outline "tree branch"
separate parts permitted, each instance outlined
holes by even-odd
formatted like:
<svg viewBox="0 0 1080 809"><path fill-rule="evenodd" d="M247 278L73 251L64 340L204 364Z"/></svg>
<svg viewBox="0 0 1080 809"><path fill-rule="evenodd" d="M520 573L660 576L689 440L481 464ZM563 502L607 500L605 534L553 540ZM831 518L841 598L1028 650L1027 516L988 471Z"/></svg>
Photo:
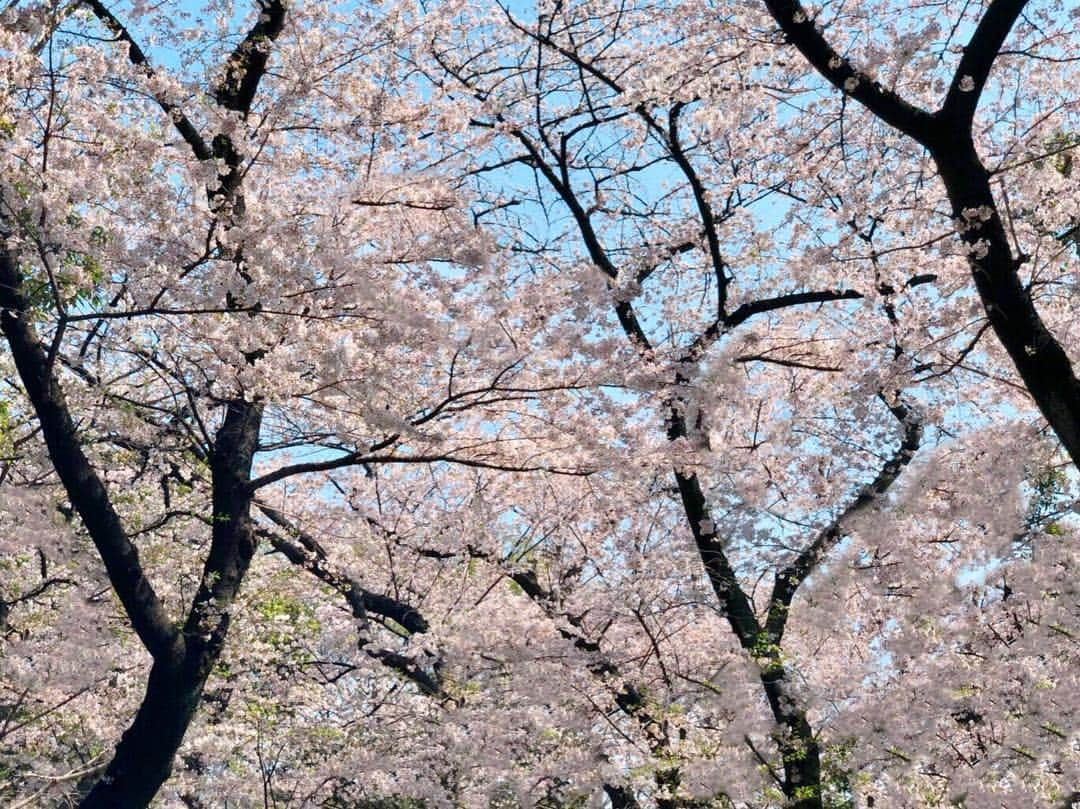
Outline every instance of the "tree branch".
<svg viewBox="0 0 1080 809"><path fill-rule="evenodd" d="M302 463L282 467L252 480L247 486L253 491L294 475L334 470L352 466L359 466L382 463L395 463L399 464L444 462L475 468L514 472L544 472L552 474L585 477L594 473L590 469L565 469L538 464L534 465L490 462L477 459L458 457L451 454L423 454L408 456L349 453L344 456L331 460Z"/></svg>
<svg viewBox="0 0 1080 809"><path fill-rule="evenodd" d="M910 103L860 72L831 46L799 0L765 0L766 6L787 37L822 76L838 89L861 103L875 115L898 130L924 144L940 128L933 115L925 110Z"/></svg>
<svg viewBox="0 0 1080 809"><path fill-rule="evenodd" d="M949 88L939 115L950 122L947 129L950 133L969 132L980 99L994 61L997 57L1004 42L1029 0L993 0L987 8L966 47Z"/></svg>
<svg viewBox="0 0 1080 809"><path fill-rule="evenodd" d="M295 541L287 539L277 532L265 530L258 532L291 562L307 570L343 595L351 607L354 617L363 618L370 612L391 619L411 633L422 633L428 630L429 624L422 614L411 606L389 596L377 593L365 588L354 578L346 574L332 569L328 563L326 552L312 536L299 528L279 511L263 503L255 503L260 511L270 520L288 533Z"/></svg>
<svg viewBox="0 0 1080 809"><path fill-rule="evenodd" d="M155 74L145 54L126 28L99 0L83 0L83 2L115 37L128 45L128 58L131 63L142 70L145 76L152 78ZM171 102L162 93L153 93L153 98L164 113L169 117L177 131L189 146L197 159L204 161L212 158L212 151L183 110Z"/></svg>
<svg viewBox="0 0 1080 809"><path fill-rule="evenodd" d="M240 112L246 117L260 82L265 74L269 56L269 44L277 38L283 29L286 15L286 4L280 0L257 0L258 17L244 39L234 50L226 62L224 77L214 90L214 96L217 103L228 110Z"/></svg>
<svg viewBox="0 0 1080 809"><path fill-rule="evenodd" d="M725 324L729 328L740 325L754 316L794 306L844 300L852 300L863 299L865 295L855 290L847 289L845 290L826 290L785 294L770 298L761 299L742 304L726 319Z"/></svg>
<svg viewBox="0 0 1080 809"><path fill-rule="evenodd" d="M897 450L883 465L874 480L860 491L852 503L799 554L794 561L776 574L770 599L765 628L771 643L779 644L783 637L792 601L799 586L809 576L831 548L842 538L845 525L858 514L868 509L886 493L915 455L921 444L923 429L922 420L914 407L899 400L890 404L883 395L879 395L903 428L903 434Z"/></svg>

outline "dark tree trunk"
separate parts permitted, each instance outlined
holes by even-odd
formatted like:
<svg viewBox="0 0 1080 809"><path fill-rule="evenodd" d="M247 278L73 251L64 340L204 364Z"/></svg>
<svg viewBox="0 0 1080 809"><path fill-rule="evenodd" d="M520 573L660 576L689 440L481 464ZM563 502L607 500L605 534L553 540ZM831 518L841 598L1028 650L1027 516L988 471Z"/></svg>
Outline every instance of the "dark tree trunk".
<svg viewBox="0 0 1080 809"><path fill-rule="evenodd" d="M1080 385L1067 354L1043 322L1033 302L1030 290L1022 284L1018 271L1026 257L1014 255L990 187L989 176L969 137L932 145L931 151L947 191L954 215L962 224L961 237L973 252L969 260L974 282L993 330L1014 364L1028 391L1075 464L1080 466ZM984 218L977 215L965 219L965 212L984 212Z"/></svg>
<svg viewBox="0 0 1080 809"><path fill-rule="evenodd" d="M205 679L179 665L155 662L151 670L144 698L134 720L117 745L114 756L103 775L80 805L81 809L141 809L147 806L171 774L174 758L199 703Z"/></svg>
<svg viewBox="0 0 1080 809"><path fill-rule="evenodd" d="M257 547L250 514L251 495L247 487L261 423L262 405L230 401L211 456L214 522L211 545L200 584L185 625L169 653L155 656L144 698L135 718L123 736L104 775L80 805L80 809L143 809L171 775L173 761L200 701L207 678L222 651L230 622L229 611Z"/></svg>
<svg viewBox="0 0 1080 809"><path fill-rule="evenodd" d="M611 809L639 809L639 804L632 790L627 787L619 786L614 786L605 784L603 788L611 804Z"/></svg>
<svg viewBox="0 0 1080 809"><path fill-rule="evenodd" d="M738 583L735 573L712 526L706 499L696 476L675 473L685 512L713 590L724 607L725 617L742 646L761 667L760 680L778 730L773 734L783 762L782 789L792 809L821 809L821 770L819 746L798 697L791 692L788 672L782 662L777 641L761 627L749 599ZM684 433L680 418L676 417L671 430Z"/></svg>
<svg viewBox="0 0 1080 809"><path fill-rule="evenodd" d="M0 218L0 329L8 341L24 388L36 414L56 472L103 560L111 583L139 639L153 659L144 697L133 721L123 735L103 776L80 803L81 809L143 809L171 775L173 761L197 709L210 672L221 654L230 623L230 610L257 546L251 518L250 472L262 421L262 404L238 399L225 403L225 415L210 453L212 480L212 539L201 582L182 627L173 622L142 568L137 551L112 504L106 487L82 449L81 439L54 371L56 346L47 351L35 331L31 307L23 289L17 254L9 245L10 223ZM254 25L229 58L224 78L213 90L219 106L246 116L269 61L268 45L282 32L287 8L280 0L266 0ZM231 220L243 213L241 157L226 134L214 136L211 149L180 109L164 98L157 99L199 161L217 157L226 163L217 188L208 189L209 198L223 197ZM149 71L144 53L118 19L102 4L93 0L87 5L117 40L128 45L128 59L138 68Z"/></svg>
<svg viewBox="0 0 1080 809"><path fill-rule="evenodd" d="M965 46L942 107L933 113L914 105L877 83L862 80L856 66L835 50L800 0L763 0L787 38L817 71L838 89L864 105L872 114L931 151L965 242L972 250L969 261L974 283L992 327L1037 406L1062 443L1074 464L1080 467L1080 384L1068 355L1044 323L1018 271L1028 257L1014 254L990 186L990 175L979 158L973 140L974 117L989 74L1027 0L991 0Z"/></svg>

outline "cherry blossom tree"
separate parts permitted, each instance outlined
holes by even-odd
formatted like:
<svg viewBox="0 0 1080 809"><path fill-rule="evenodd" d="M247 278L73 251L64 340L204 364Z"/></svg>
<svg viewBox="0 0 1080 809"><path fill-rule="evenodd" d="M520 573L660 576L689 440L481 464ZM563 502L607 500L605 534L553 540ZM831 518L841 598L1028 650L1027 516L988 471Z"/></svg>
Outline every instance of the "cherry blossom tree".
<svg viewBox="0 0 1080 809"><path fill-rule="evenodd" d="M41 581L4 598L6 613L65 587L87 588L119 610L150 662L137 664L120 648L110 649L112 668L90 676L124 681L125 698L106 710L134 713L114 750L78 751L82 764L54 780L88 779L81 807L146 806L163 784L223 653L241 591L263 536L290 561L327 578L319 546L299 541L269 492L288 493L293 477L336 470L339 488L380 464L459 463L476 468L547 469L551 445L510 424L489 427L502 406L571 386L560 373L541 379L524 368L512 312L477 284L468 292L454 275L485 262L486 245L438 179L397 158L411 127L408 96L393 89L397 76L373 55L398 34L393 16L343 17L326 8L289 9L273 1L242 10L222 9L216 28L137 6L124 19L101 3L8 8L4 32L5 96L0 325L9 351L4 435L15 449L4 470L7 486L32 489L31 512L56 496L74 526L37 545ZM69 692L41 697L30 686L47 679L48 664L28 648L12 689L6 734L28 727L92 687L66 670L55 683ZM331 580L356 611L417 629L407 604L339 576ZM75 553L69 575L48 575L71 532L90 539L100 562ZM168 38L189 70L177 73L160 67L139 32ZM392 649L369 650L374 657L422 683L422 677ZM79 634L57 626L53 642L77 646ZM484 320L478 328L457 316L464 309ZM105 727L102 745L112 748L116 728ZM68 613L72 624L103 620ZM13 542L32 542L22 528ZM56 667L76 667L76 655Z"/></svg>
<svg viewBox="0 0 1080 809"><path fill-rule="evenodd" d="M944 93L951 114L997 85L972 68L949 84L952 39L970 32L985 56L1003 11L947 8L951 26L897 3L859 9L858 37L826 55L822 80L809 10L775 18L764 4L589 3L497 4L215 4L199 11L96 3L7 8L3 32L2 189L0 476L4 561L0 598L0 795L13 806L48 800L90 806L577 806L595 802L618 808L1065 805L1076 783L1075 474L1043 427L1045 416L1070 455L1068 375L1046 372L1041 346L1069 346L1075 216L1069 199L1074 105L1059 77L1072 69L1064 23L1042 14L994 64L1013 71L966 126L997 170L978 169L944 123L930 144L874 115ZM1026 343L1005 306L1051 342ZM967 199L980 170L998 195Z"/></svg>
<svg viewBox="0 0 1080 809"><path fill-rule="evenodd" d="M627 339L624 374L673 446L673 478L685 520L731 634L756 666L773 722L774 761L747 735L746 745L792 806L818 807L827 799L821 757L831 733L814 728L809 717L834 724L793 681L820 655L799 658L803 640L786 633L801 587L825 587L851 546L865 540L869 560L882 553L863 515L887 508L889 489L920 448L929 403L941 441L973 416L936 382L964 363L986 326L966 345L955 304L969 300L955 281L955 250L937 272L919 272L919 252L947 237L911 203L912 192L873 165L852 167L848 151L908 157L903 144L845 135L845 109L799 117L802 96L815 96L804 69L781 60L762 9L738 7L718 21L714 9L680 6L677 20L651 4L555 4L529 19L511 5L475 11L450 4L430 40L430 79L450 104L473 103L467 125L483 133L461 153L475 157L469 170L490 197L481 214L504 228L506 243L537 273L611 311L610 325ZM808 379L826 373L851 375L843 398L860 402L856 415L838 420L857 429L825 436L803 424L822 420L821 401L836 419L837 394L791 398ZM739 523L755 512L810 529L804 536L778 529L770 542L740 542ZM899 422L898 449L883 452L881 427L866 415L874 396ZM707 479L717 471L776 499L735 496ZM823 475L822 450L835 459L858 444L868 456L843 455L845 476ZM680 766L659 769L660 796L679 794ZM945 785L934 801L962 794L959 777L928 767ZM877 621L872 644L885 644L904 609ZM1016 521L1016 506L1000 505L989 532ZM997 416L1027 404L1008 390ZM957 594L943 557L930 566ZM848 619L816 614L836 635ZM450 25L475 32L465 41L444 36ZM825 156L804 168L800 153L814 148ZM753 587L766 576L775 581L767 598ZM839 128L839 146L818 145L834 128ZM1037 387L1022 372L1027 387L1048 416ZM719 369L741 366L750 384ZM832 754L850 749L835 735ZM1044 235L1060 249L1059 228ZM917 194L925 180L920 172L911 180ZM1015 477L1001 491L1022 488Z"/></svg>

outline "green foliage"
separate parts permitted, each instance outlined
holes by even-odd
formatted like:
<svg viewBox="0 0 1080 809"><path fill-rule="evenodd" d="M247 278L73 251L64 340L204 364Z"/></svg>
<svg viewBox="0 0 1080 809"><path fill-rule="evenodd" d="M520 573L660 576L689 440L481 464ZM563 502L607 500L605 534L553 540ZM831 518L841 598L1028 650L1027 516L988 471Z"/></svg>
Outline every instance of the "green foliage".
<svg viewBox="0 0 1080 809"><path fill-rule="evenodd" d="M765 673L777 673L783 670L785 666L785 658L782 648L774 642L773 636L767 632L761 632L757 636L751 649L751 653Z"/></svg>
<svg viewBox="0 0 1080 809"><path fill-rule="evenodd" d="M295 598L282 594L272 594L255 605L255 612L271 623L263 639L284 660L295 662L303 662L310 659L310 654L298 642L298 638L316 634L320 628L320 624L314 615L314 611Z"/></svg>
<svg viewBox="0 0 1080 809"><path fill-rule="evenodd" d="M1038 531L1054 536L1060 536L1064 531L1058 520L1066 504L1071 500L1069 479L1063 470L1056 467L1046 467L1038 472L1030 482L1031 496L1024 522L1025 534Z"/></svg>
<svg viewBox="0 0 1080 809"><path fill-rule="evenodd" d="M855 744L855 739L826 746L821 751L822 772L821 777L822 802L824 809L854 809L855 805L854 787L861 776L851 770L851 757Z"/></svg>
<svg viewBox="0 0 1080 809"><path fill-rule="evenodd" d="M1053 154L1050 159L1053 168L1065 177L1071 177L1073 169L1074 159L1072 152L1080 142L1075 134L1059 131L1050 138L1046 145L1047 151Z"/></svg>
<svg viewBox="0 0 1080 809"><path fill-rule="evenodd" d="M13 453L13 435L14 427L10 407L7 401L0 399L0 459L8 457Z"/></svg>
<svg viewBox="0 0 1080 809"><path fill-rule="evenodd" d="M318 629L318 623L315 619L313 610L296 599L284 594L272 594L258 604L256 610L260 615L271 621L286 622L314 630Z"/></svg>

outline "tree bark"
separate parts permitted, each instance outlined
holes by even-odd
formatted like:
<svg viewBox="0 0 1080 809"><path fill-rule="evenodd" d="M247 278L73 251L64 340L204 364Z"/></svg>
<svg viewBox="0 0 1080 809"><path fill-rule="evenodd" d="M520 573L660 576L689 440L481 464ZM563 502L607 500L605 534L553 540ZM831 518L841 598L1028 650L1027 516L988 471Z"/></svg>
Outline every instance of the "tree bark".
<svg viewBox="0 0 1080 809"><path fill-rule="evenodd" d="M969 135L958 140L943 137L938 141L931 141L931 152L943 181L955 216L961 227L961 237L971 252L969 260L974 283L991 326L1044 417L1061 441L1074 464L1080 466L1080 384L1068 355L1044 323L1033 302L1030 289L1021 282L1018 271L1026 257L1014 256L990 186L989 174L979 158Z"/></svg>
<svg viewBox="0 0 1080 809"><path fill-rule="evenodd" d="M223 648L230 621L229 607L234 601L257 546L250 513L252 497L247 488L262 417L262 405L236 401L228 404L225 419L217 434L211 459L214 522L211 548L204 566L203 578L183 628L168 654L155 656L143 700L132 724L125 732L104 775L80 804L80 809L140 809L146 806L171 774L174 758L199 704L208 677Z"/></svg>
<svg viewBox="0 0 1080 809"><path fill-rule="evenodd" d="M205 680L186 672L182 661L155 662L151 670L145 695L134 720L123 736L105 773L79 805L83 809L140 809L147 806L171 773L173 760L198 705Z"/></svg>
<svg viewBox="0 0 1080 809"><path fill-rule="evenodd" d="M685 513L713 590L724 608L725 617L741 645L757 663L760 669L759 679L778 729L774 736L783 763L783 780L781 787L792 809L822 809L820 748L799 697L791 691L788 673L780 658L780 649L760 625L749 599L741 587L712 525L706 499L696 476L676 472L676 478ZM685 427L680 416L674 416L672 432L685 435Z"/></svg>

